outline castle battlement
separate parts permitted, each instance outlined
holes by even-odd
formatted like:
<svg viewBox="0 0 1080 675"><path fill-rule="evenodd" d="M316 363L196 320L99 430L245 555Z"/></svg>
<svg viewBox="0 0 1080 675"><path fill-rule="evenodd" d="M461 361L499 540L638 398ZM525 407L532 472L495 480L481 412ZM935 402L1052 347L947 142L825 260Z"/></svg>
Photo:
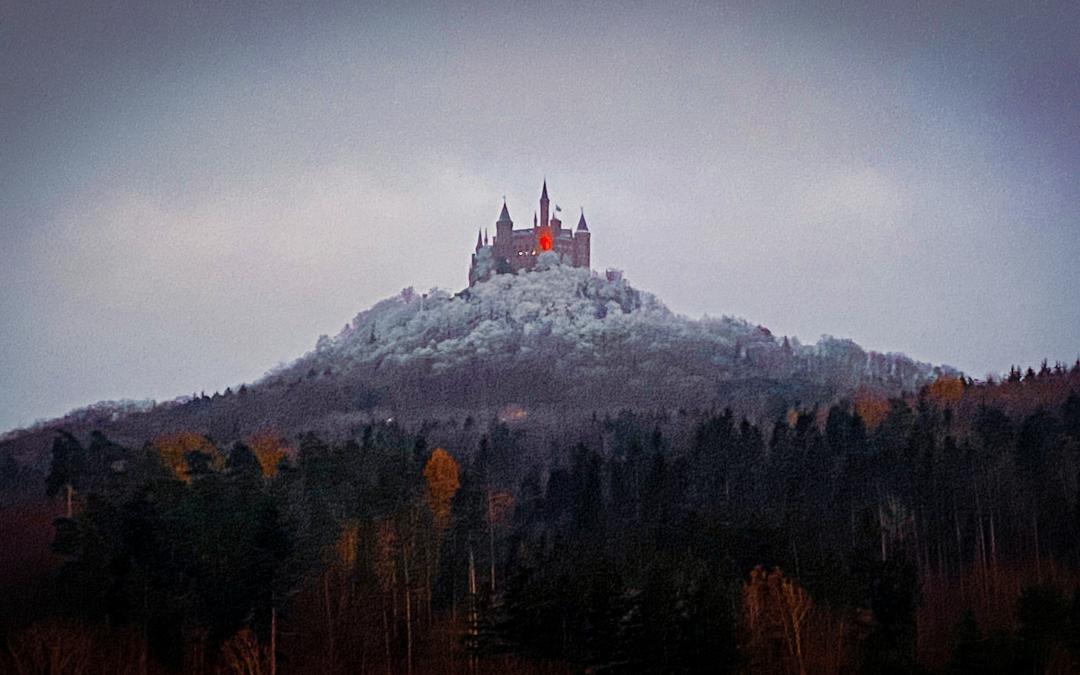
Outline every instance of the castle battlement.
<svg viewBox="0 0 1080 675"><path fill-rule="evenodd" d="M559 207L555 207L556 212L553 216L549 214L549 198L545 179L539 202L539 213L534 215L532 228L515 229L504 198L501 214L495 224L497 232L489 244L486 230L479 231L476 247L471 259L469 274L469 286L499 273L515 273L521 270L530 270L535 266L540 255L548 251L556 253L564 264L575 267L590 268L590 233L582 210L576 229L565 228L558 217Z"/></svg>

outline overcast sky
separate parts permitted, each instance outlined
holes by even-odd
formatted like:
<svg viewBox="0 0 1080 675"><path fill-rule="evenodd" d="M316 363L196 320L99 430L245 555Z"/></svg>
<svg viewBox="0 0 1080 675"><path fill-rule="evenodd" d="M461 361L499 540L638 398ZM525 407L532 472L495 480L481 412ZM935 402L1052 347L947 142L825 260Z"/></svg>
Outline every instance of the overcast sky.
<svg viewBox="0 0 1080 675"><path fill-rule="evenodd" d="M543 177L571 222L583 205L593 234L593 267L621 267L632 282L688 316L734 314L811 343L824 333L853 338L865 347L954 365L978 377L1047 358L1073 361L1080 353L1080 14L1079 3L918 3L905 8L807 3L518 3L409 5L344 3L194 2L0 0L0 431L102 399L170 397L249 381L312 348L319 333L335 333L359 311L407 286L461 289L478 226L494 227L503 194L518 226L530 223Z"/></svg>

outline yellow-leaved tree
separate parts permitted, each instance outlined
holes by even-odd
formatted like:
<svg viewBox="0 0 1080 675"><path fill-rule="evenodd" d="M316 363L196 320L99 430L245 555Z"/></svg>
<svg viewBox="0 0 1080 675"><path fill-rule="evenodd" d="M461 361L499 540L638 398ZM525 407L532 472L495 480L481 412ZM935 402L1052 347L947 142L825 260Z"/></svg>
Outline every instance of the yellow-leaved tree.
<svg viewBox="0 0 1080 675"><path fill-rule="evenodd" d="M751 670L807 675L805 643L807 617L811 607L811 601L806 591L793 580L784 576L779 568L768 572L759 565L751 572L749 581L744 583L742 591L744 648Z"/></svg>
<svg viewBox="0 0 1080 675"><path fill-rule="evenodd" d="M870 390L862 389L854 395L853 400L855 413L861 418L867 430L874 431L886 417L890 409L888 400L883 396Z"/></svg>
<svg viewBox="0 0 1080 675"><path fill-rule="evenodd" d="M272 478L277 474L280 463L291 451L276 432L269 431L257 433L248 439L247 444L259 462L263 477L268 479Z"/></svg>
<svg viewBox="0 0 1080 675"><path fill-rule="evenodd" d="M153 444L160 456L163 465L172 472L176 478L186 483L191 483L190 469L187 457L188 453L197 453L205 456L208 465L212 468L219 471L223 469L225 464L224 458L218 449L204 436L191 432L179 432L158 437Z"/></svg>
<svg viewBox="0 0 1080 675"><path fill-rule="evenodd" d="M432 514L437 537L439 540L449 525L452 500L460 485L458 464L448 452L441 448L436 448L432 453L424 468L424 475L427 486L427 502Z"/></svg>
<svg viewBox="0 0 1080 675"><path fill-rule="evenodd" d="M439 565L439 558L444 536L450 525L451 508L453 498L460 486L458 464L448 452L441 448L436 448L425 465L423 473L427 485L426 500L432 516L433 536L424 540L424 584L428 621L432 619L432 587ZM411 635L407 635L410 657L408 661L411 665ZM407 613L410 607L406 605Z"/></svg>
<svg viewBox="0 0 1080 675"><path fill-rule="evenodd" d="M964 383L959 378L946 376L940 376L927 386L927 393L929 397L941 404L946 404L958 402L963 398L964 392Z"/></svg>

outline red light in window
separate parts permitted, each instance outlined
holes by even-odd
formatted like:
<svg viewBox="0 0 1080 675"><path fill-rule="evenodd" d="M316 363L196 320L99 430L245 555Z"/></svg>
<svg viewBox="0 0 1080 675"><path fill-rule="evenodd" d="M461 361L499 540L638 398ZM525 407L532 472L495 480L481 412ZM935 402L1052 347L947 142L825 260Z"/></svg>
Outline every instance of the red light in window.
<svg viewBox="0 0 1080 675"><path fill-rule="evenodd" d="M539 243L541 251L548 251L552 249L552 238L548 235L542 235L539 239Z"/></svg>

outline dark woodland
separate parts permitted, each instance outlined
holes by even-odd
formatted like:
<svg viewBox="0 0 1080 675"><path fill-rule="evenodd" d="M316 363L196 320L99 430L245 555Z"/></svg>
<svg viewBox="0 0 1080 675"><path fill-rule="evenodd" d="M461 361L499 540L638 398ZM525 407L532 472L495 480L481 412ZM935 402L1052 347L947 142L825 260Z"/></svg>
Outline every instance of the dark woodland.
<svg viewBox="0 0 1080 675"><path fill-rule="evenodd" d="M134 441L134 432L108 416L52 426L6 440L3 457L2 672L21 673L604 673L649 672L886 673L1072 673L1080 663L1080 367L1044 366L1039 372L1014 370L1001 383L942 376L912 393L890 397L863 388L831 401L742 415L728 409L608 410L545 418L516 407L493 415L369 421L318 433L288 426L223 439L198 427ZM231 405L248 393L230 392L185 406ZM32 454L17 438L46 436L49 451Z"/></svg>

